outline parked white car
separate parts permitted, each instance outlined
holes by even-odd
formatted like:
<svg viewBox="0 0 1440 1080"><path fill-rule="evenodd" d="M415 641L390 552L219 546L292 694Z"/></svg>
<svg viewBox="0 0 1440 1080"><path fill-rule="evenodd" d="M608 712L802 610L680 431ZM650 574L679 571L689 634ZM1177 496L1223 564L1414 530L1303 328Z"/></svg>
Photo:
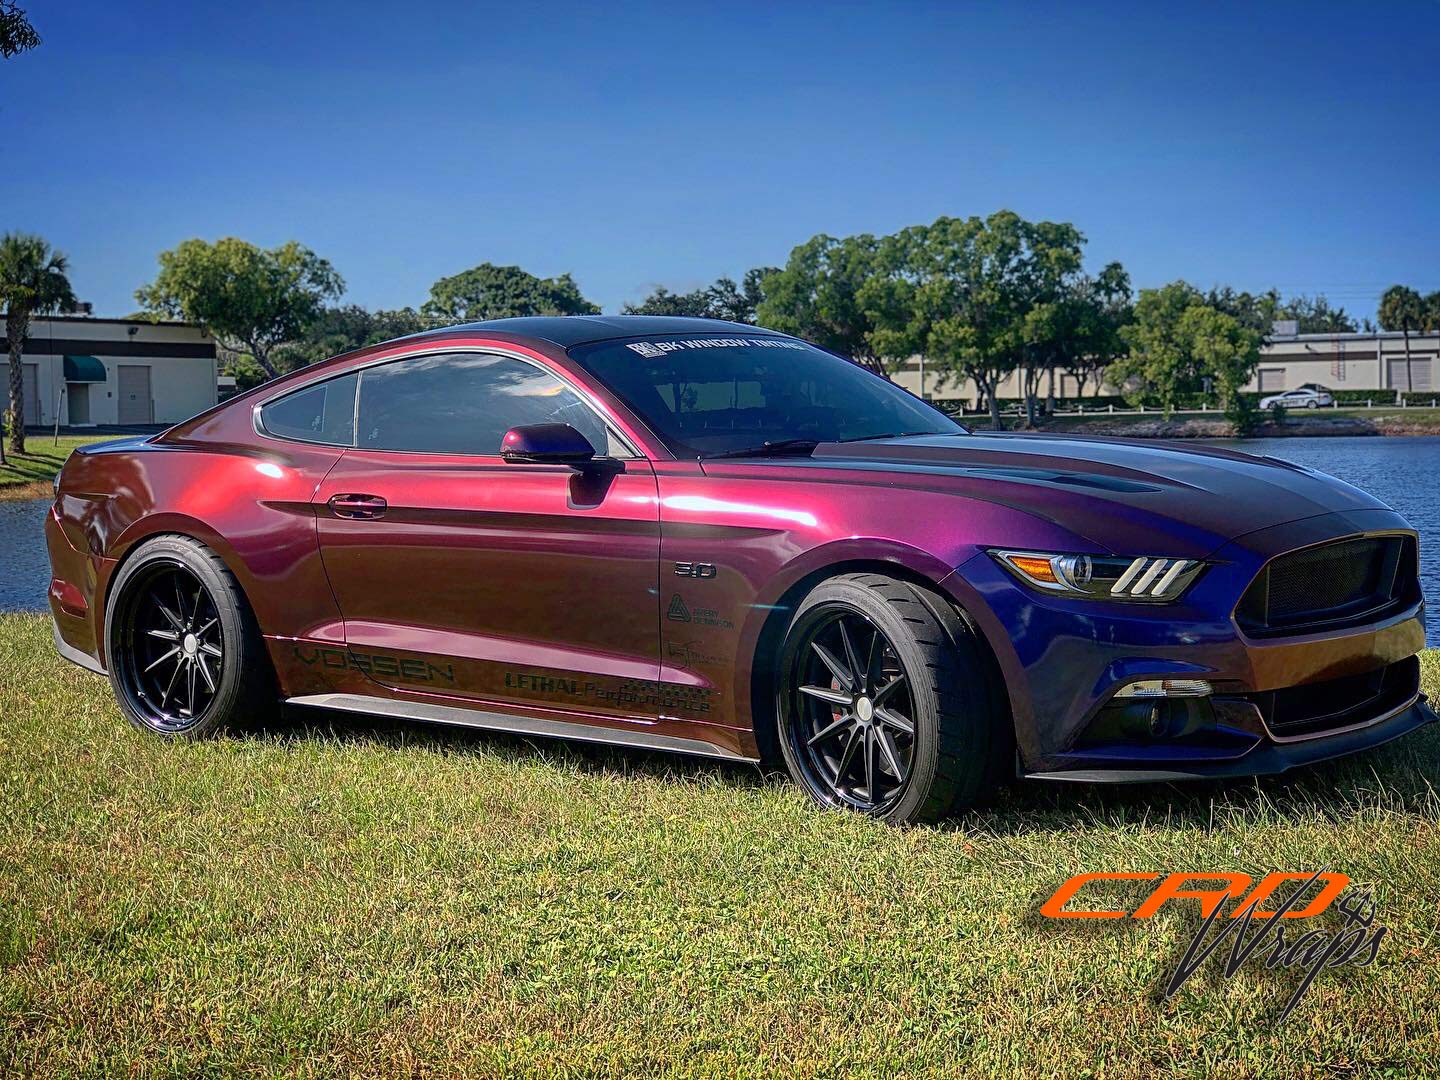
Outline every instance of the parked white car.
<svg viewBox="0 0 1440 1080"><path fill-rule="evenodd" d="M1312 409L1334 405L1334 396L1323 387L1303 387L1263 398L1260 403L1261 409L1267 410L1282 406L1288 409L1299 408L1307 408Z"/></svg>

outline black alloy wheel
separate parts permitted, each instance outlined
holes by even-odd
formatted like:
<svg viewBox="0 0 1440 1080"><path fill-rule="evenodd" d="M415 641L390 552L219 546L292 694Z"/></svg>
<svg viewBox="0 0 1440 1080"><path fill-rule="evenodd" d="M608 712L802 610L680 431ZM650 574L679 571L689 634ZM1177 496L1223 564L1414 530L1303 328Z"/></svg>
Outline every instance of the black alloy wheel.
<svg viewBox="0 0 1440 1080"><path fill-rule="evenodd" d="M1014 743L1006 696L994 665L968 624L948 600L924 585L873 573L851 573L820 582L796 607L780 655L775 687L779 745L792 778L821 806L860 812L896 824L936 820L957 807L971 805L1013 775Z"/></svg>
<svg viewBox="0 0 1440 1080"><path fill-rule="evenodd" d="M255 620L235 579L221 559L197 540L168 534L146 542L124 562L111 586L105 633L107 666L119 705L133 725L146 732L172 738L197 738L273 717L278 701L273 671Z"/></svg>
<svg viewBox="0 0 1440 1080"><path fill-rule="evenodd" d="M909 779L915 732L907 678L893 645L879 628L858 612L836 605L808 628L794 675L793 704L803 759L816 784L831 793L834 803L872 814L881 811L892 802Z"/></svg>

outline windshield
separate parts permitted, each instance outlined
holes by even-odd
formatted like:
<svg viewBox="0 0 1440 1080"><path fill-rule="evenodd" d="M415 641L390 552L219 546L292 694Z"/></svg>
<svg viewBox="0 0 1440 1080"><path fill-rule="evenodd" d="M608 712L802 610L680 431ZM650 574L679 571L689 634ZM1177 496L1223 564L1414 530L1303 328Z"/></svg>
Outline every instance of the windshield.
<svg viewBox="0 0 1440 1080"><path fill-rule="evenodd" d="M573 347L569 354L635 411L678 456L705 456L784 443L841 441L904 434L965 434L965 429L935 408L855 364L795 339L772 337L739 338L714 335L613 340Z"/></svg>

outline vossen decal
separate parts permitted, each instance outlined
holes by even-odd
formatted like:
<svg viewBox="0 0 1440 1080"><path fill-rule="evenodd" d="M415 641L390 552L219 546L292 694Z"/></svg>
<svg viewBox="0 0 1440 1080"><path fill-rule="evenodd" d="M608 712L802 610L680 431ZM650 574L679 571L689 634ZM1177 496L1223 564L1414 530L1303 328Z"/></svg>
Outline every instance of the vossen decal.
<svg viewBox="0 0 1440 1080"><path fill-rule="evenodd" d="M645 680L628 679L609 686L566 673L543 673L507 670L504 677L505 688L540 697L562 696L603 703L612 707L657 708L661 712L709 713L715 693L711 689Z"/></svg>
<svg viewBox="0 0 1440 1080"><path fill-rule="evenodd" d="M453 684L455 680L452 664L440 664L414 657L402 657L386 654L362 653L344 649L321 647L309 647L296 644L293 649L294 656L308 666L320 665L331 669L353 669L372 676L385 676L406 681L431 682L442 680Z"/></svg>
<svg viewBox="0 0 1440 1080"><path fill-rule="evenodd" d="M665 341L645 341L628 343L626 347L644 357L655 358L674 352L701 349L750 347L804 350L808 347L802 342L771 338L703 338Z"/></svg>

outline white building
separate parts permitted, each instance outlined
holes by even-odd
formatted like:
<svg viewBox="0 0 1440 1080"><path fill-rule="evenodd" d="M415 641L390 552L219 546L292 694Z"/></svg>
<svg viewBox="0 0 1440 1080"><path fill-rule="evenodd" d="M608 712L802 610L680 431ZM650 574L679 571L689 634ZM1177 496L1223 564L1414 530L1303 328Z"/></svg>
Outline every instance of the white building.
<svg viewBox="0 0 1440 1080"><path fill-rule="evenodd" d="M1405 336L1399 332L1333 334L1273 334L1262 348L1256 376L1244 389L1251 392L1273 393L1315 382L1335 390L1373 390L1390 401L1397 392L1440 396L1440 334L1412 332L1409 336L1409 357L1406 361ZM892 379L914 393L922 393L922 365L924 370L923 395L935 399L962 399L973 405L980 398L972 379L957 383L940 381L932 364L923 364L918 357L910 359ZM1054 374L1054 392L1057 399L1080 397L1077 380L1057 370ZM1024 398L1020 373L1013 373L1002 382L997 395L1002 399ZM1119 390L1092 377L1084 387L1084 397L1119 394ZM1038 393L1043 400L1050 390L1049 372L1042 374Z"/></svg>
<svg viewBox="0 0 1440 1080"><path fill-rule="evenodd" d="M206 331L191 323L108 319L69 315L32 318L23 350L24 410L26 427L60 424L69 426L174 424L213 406L217 400L217 365L215 341ZM0 337L0 397L8 408L8 343Z"/></svg>

